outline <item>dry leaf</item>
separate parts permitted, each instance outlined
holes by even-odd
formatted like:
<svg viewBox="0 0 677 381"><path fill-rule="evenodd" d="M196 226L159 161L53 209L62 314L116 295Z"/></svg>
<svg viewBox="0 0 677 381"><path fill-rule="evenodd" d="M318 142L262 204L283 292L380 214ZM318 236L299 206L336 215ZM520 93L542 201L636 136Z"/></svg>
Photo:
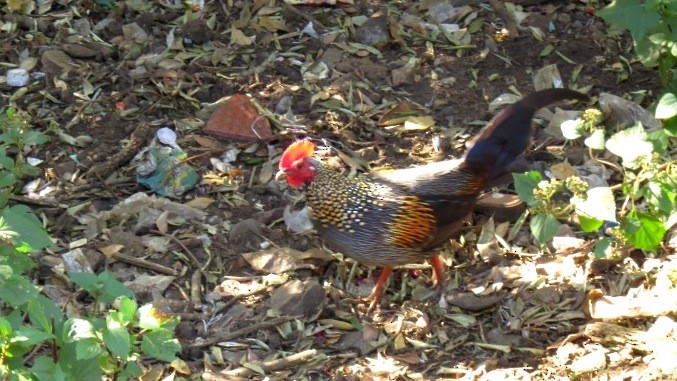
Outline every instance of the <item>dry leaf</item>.
<svg viewBox="0 0 677 381"><path fill-rule="evenodd" d="M251 267L262 272L280 274L289 271L304 268L313 268L312 264L303 261L313 258L326 262L327 256L319 256L317 251L300 252L300 251L285 247L277 248L268 249L256 252L245 253L241 256L249 263Z"/></svg>
<svg viewBox="0 0 677 381"><path fill-rule="evenodd" d="M204 148L213 149L221 149L224 147L223 144L218 141L218 140L203 136L197 135L193 135L191 136L190 136L194 141L202 147Z"/></svg>
<svg viewBox="0 0 677 381"><path fill-rule="evenodd" d="M112 244L114 245L109 245L99 249L99 251L105 255L106 257L110 258L124 248L124 246L119 244Z"/></svg>
<svg viewBox="0 0 677 381"><path fill-rule="evenodd" d="M411 131L422 130L426 130L435 125L436 123L433 117L429 116L413 116L406 119L404 123L404 130Z"/></svg>
<svg viewBox="0 0 677 381"><path fill-rule="evenodd" d="M426 110L415 104L410 102L402 102L395 105L382 116L378 121L378 125L382 127L396 125L404 123L407 119L413 116L420 116L426 113Z"/></svg>
<svg viewBox="0 0 677 381"><path fill-rule="evenodd" d="M156 222L156 226L161 233L165 234L167 233L169 229L168 225L168 221L170 213L167 211L163 211L157 219Z"/></svg>
<svg viewBox="0 0 677 381"><path fill-rule="evenodd" d="M252 44L253 40L245 35L244 34L243 32L233 27L231 29L231 42L241 46L247 46Z"/></svg>
<svg viewBox="0 0 677 381"><path fill-rule="evenodd" d="M185 205L196 209L203 210L204 210L212 204L215 200L207 197L196 197L196 198L185 203L183 204Z"/></svg>
<svg viewBox="0 0 677 381"><path fill-rule="evenodd" d="M268 161L264 163L263 163L261 167L261 170L259 176L259 180L261 184L267 184L271 179L273 175L273 167L272 162Z"/></svg>
<svg viewBox="0 0 677 381"><path fill-rule="evenodd" d="M564 162L562 163L557 163L551 166L550 170L556 179L560 180L564 180L572 176L576 176L576 170L568 163Z"/></svg>

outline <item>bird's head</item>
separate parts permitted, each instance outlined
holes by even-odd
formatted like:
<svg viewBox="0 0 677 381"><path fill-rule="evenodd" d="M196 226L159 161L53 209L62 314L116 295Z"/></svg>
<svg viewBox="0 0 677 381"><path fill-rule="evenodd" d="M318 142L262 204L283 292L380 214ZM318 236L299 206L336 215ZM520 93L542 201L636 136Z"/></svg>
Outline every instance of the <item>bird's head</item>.
<svg viewBox="0 0 677 381"><path fill-rule="evenodd" d="M279 163L279 171L276 176L276 180L281 181L285 178L291 188L298 189L310 184L314 177L317 170L317 162L311 158L314 152L315 146L310 140L302 140L291 144L284 152Z"/></svg>

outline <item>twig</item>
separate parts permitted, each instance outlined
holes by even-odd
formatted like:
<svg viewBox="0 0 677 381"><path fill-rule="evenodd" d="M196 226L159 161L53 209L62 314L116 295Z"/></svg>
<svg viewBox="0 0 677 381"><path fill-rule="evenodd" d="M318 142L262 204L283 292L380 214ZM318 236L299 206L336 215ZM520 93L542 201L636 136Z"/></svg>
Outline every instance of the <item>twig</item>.
<svg viewBox="0 0 677 381"><path fill-rule="evenodd" d="M123 150L112 156L109 159L102 163L91 167L85 175L86 178L91 179L105 179L116 170L124 164L131 160L146 143L152 134L152 132L155 127L148 124L140 124L131 135L128 145Z"/></svg>
<svg viewBox="0 0 677 381"><path fill-rule="evenodd" d="M9 195L10 200L19 202L23 204L27 204L36 206L40 207L53 208L59 208L66 209L68 206L62 205L55 201L45 200L41 200L33 199L29 197L16 195Z"/></svg>
<svg viewBox="0 0 677 381"><path fill-rule="evenodd" d="M202 348L210 346L222 341L230 340L261 330L276 326L293 320L302 317L300 316L281 316L268 321L261 322L235 331L222 333L213 336L206 340L189 345L188 348Z"/></svg>
<svg viewBox="0 0 677 381"><path fill-rule="evenodd" d="M268 287L262 287L251 292L244 294L240 294L236 295L227 302L222 305L211 313L209 313L210 317L208 318L205 317L206 313L172 313L173 316L179 317L183 320L201 320L199 319L209 320L213 319L215 316L226 310L239 301L249 296L251 296L268 291Z"/></svg>
<svg viewBox="0 0 677 381"><path fill-rule="evenodd" d="M265 373L293 368L312 360L316 357L323 360L327 359L327 356L314 349L310 349L278 359L258 362L254 362L251 364L260 367ZM241 367L239 368L219 373L210 372L210 376L214 376L213 380L230 380L229 376L240 377L246 377L253 374L252 370L246 367Z"/></svg>
<svg viewBox="0 0 677 381"><path fill-rule="evenodd" d="M66 192L70 195L64 199L76 198L73 196L80 192L88 191L89 190L106 185L119 185L128 182L132 182L132 179L129 177L124 177L116 179L110 181L104 182L93 181L83 185L59 189L56 193L57 196Z"/></svg>
<svg viewBox="0 0 677 381"><path fill-rule="evenodd" d="M202 270L202 267L200 263L190 250L177 238L173 235L161 232L162 231L155 230L151 230L151 233L158 234L163 235L161 236L167 237L176 242L184 251L190 259L195 267L201 270Z"/></svg>
<svg viewBox="0 0 677 381"><path fill-rule="evenodd" d="M200 269L196 269L191 277L190 288L190 300L194 309L200 306L202 299L202 273Z"/></svg>
<svg viewBox="0 0 677 381"><path fill-rule="evenodd" d="M138 258L133 257L125 254L117 253L113 253L112 258L129 264L159 273L167 275L176 276L180 275L176 271L170 268L148 261Z"/></svg>

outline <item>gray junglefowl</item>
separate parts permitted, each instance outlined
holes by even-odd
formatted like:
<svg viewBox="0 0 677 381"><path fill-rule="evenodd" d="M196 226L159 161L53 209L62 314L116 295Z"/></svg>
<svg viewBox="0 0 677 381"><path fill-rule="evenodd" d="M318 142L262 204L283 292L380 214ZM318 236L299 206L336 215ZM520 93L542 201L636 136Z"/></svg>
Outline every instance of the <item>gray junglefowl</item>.
<svg viewBox="0 0 677 381"><path fill-rule="evenodd" d="M495 180L506 175L511 165L527 149L531 136L531 121L536 111L554 102L569 99L588 101L588 96L569 89L546 89L529 95L502 110L479 133L474 142L461 159L445 161L387 172L373 172L350 178L344 176L336 169L327 167L313 157L315 145L309 140L298 141L290 145L281 156L277 180L285 179L291 188L303 190L311 213L311 219L319 235L330 247L363 264L384 268L370 295L372 309L379 298L393 267L429 259L439 285L443 284L444 265L435 250L457 233L464 219L473 209L479 195Z"/></svg>

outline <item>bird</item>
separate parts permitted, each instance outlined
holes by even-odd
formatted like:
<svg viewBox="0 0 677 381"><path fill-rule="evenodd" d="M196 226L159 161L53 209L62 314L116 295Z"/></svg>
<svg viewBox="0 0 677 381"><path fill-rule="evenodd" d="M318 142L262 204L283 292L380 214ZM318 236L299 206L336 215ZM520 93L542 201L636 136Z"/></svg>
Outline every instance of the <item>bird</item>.
<svg viewBox="0 0 677 381"><path fill-rule="evenodd" d="M590 101L588 96L570 89L553 88L534 92L503 109L482 128L473 142L461 158L389 171L372 171L348 178L338 169L324 165L314 154L316 145L309 139L296 141L287 147L280 158L276 180L286 181L290 188L304 192L313 225L321 239L331 248L365 265L383 268L369 297L371 301L369 311L374 308L394 267L429 259L439 288L444 284L444 265L436 250L459 232L466 217L471 213L480 194L498 180L509 175L511 167L526 150L531 140L531 122L536 111L555 102L565 100Z"/></svg>

